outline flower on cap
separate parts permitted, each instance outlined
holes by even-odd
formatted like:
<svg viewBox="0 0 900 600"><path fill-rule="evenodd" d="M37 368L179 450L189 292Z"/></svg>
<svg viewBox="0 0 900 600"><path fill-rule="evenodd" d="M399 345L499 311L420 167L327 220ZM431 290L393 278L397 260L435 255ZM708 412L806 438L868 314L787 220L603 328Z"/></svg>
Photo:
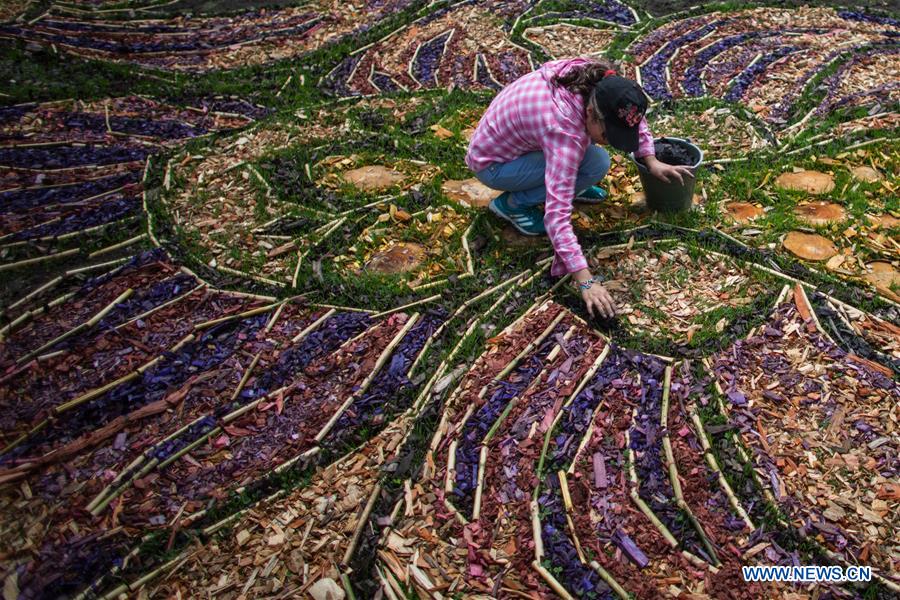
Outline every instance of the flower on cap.
<svg viewBox="0 0 900 600"><path fill-rule="evenodd" d="M639 124L643 116L636 104L631 104L626 107L620 108L618 111L618 116L627 123L629 127L633 127Z"/></svg>

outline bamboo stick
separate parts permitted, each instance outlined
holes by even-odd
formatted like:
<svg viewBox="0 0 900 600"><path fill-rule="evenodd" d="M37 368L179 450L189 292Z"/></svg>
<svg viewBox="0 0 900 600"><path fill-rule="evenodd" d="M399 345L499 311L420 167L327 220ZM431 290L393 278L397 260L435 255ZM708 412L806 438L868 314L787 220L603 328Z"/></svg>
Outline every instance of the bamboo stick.
<svg viewBox="0 0 900 600"><path fill-rule="evenodd" d="M363 396L371 383L380 371L395 348L406 334L419 319L419 312L411 316L407 322L385 349L377 361L372 371L366 378L355 393L351 394L348 398L315 437L315 442L320 443L330 431L349 406L359 397Z"/></svg>
<svg viewBox="0 0 900 600"><path fill-rule="evenodd" d="M700 440L705 459L712 470L716 473L719 485L728 498L732 507L745 523L750 531L755 531L755 526L738 499L730 485L727 481L714 455L701 420L696 411L691 410L691 418L694 424L698 439Z"/></svg>
<svg viewBox="0 0 900 600"><path fill-rule="evenodd" d="M376 314L376 311L365 309L350 307L343 306L330 304L318 303L312 303L311 306L319 308L327 308L339 310L341 311L358 312L366 313L372 315Z"/></svg>
<svg viewBox="0 0 900 600"><path fill-rule="evenodd" d="M264 401L268 401L290 390L290 386L283 386L257 399L240 407L229 413L221 418L222 424L228 424L241 416L255 409L258 405Z"/></svg>
<svg viewBox="0 0 900 600"><path fill-rule="evenodd" d="M455 479L455 474L456 452L458 443L455 439L450 442L448 450L448 462L445 477L445 483L444 490L447 494L453 491Z"/></svg>
<svg viewBox="0 0 900 600"><path fill-rule="evenodd" d="M253 358L250 364L246 369L241 378L238 385L230 397L229 403L233 403L237 398L245 386L257 364L263 352L257 352Z"/></svg>
<svg viewBox="0 0 900 600"><path fill-rule="evenodd" d="M516 367L521 360L536 348L540 346L567 314L566 311L560 311L547 328L535 339L530 342L503 370L493 380L493 382L499 382L511 373Z"/></svg>
<svg viewBox="0 0 900 600"><path fill-rule="evenodd" d="M234 320L247 318L267 312L283 304L283 302L277 302L277 303L266 305L238 313L210 320L194 325L194 330L202 330L207 329L216 325Z"/></svg>
<svg viewBox="0 0 900 600"><path fill-rule="evenodd" d="M662 442L664 453L664 458L667 468L669 477L679 509L687 516L698 535L714 566L719 566L721 563L712 544L684 497L675 460L668 428L668 415L670 404L670 395L673 366L666 366L664 377L660 424L663 435Z"/></svg>
<svg viewBox="0 0 900 600"><path fill-rule="evenodd" d="M131 260L131 257L123 257L109 261L92 265L88 265L81 267L68 270L64 272L63 277L70 277L74 275L100 269L110 266L118 266ZM114 270L110 270L107 274L115 272Z"/></svg>
<svg viewBox="0 0 900 600"><path fill-rule="evenodd" d="M558 596L564 600L574 600L573 596L566 591L560 583L556 580L554 576L541 565L538 560L532 562L533 568L538 572L548 585Z"/></svg>
<svg viewBox="0 0 900 600"><path fill-rule="evenodd" d="M469 522L455 506L446 496L443 498L443 502L448 511L452 513L457 520L461 525L465 526L469 524Z"/></svg>
<svg viewBox="0 0 900 600"><path fill-rule="evenodd" d="M298 252L297 258L297 262L292 276L291 285L292 288L296 288L298 281L301 267L303 259L306 253L304 252Z"/></svg>
<svg viewBox="0 0 900 600"><path fill-rule="evenodd" d="M504 287L510 285L530 271L526 271L482 292L465 302L448 317L429 339L410 368L408 377L412 378L434 340L438 339L440 336L453 320L475 303L484 298L495 293Z"/></svg>
<svg viewBox="0 0 900 600"><path fill-rule="evenodd" d="M462 246L466 257L467 271L470 275L474 275L473 257L469 246L468 239L475 225L474 219L473 222L466 231L462 237Z"/></svg>
<svg viewBox="0 0 900 600"><path fill-rule="evenodd" d="M124 301L133 294L134 290L132 288L128 288L108 305L86 322L80 324L66 332L47 342L35 350L18 359L17 364L28 361L35 356L63 341L95 326L112 310L120 303Z"/></svg>
<svg viewBox="0 0 900 600"><path fill-rule="evenodd" d="M375 504L381 491L381 484L377 483L366 504L346 550L340 563L342 567L349 567L350 563L354 554L363 530L368 521Z"/></svg>
<svg viewBox="0 0 900 600"><path fill-rule="evenodd" d="M53 260L70 257L80 253L82 249L76 248L33 258L25 259L11 263L0 264L0 272L17 269L18 268L27 266L31 266Z"/></svg>
<svg viewBox="0 0 900 600"><path fill-rule="evenodd" d="M98 250L88 254L88 259L93 259L104 254L132 245L141 241L148 236L145 232L134 237L104 248Z"/></svg>
<svg viewBox="0 0 900 600"><path fill-rule="evenodd" d="M631 596L602 566L593 559L589 564L594 571L600 576L619 597L622 600L630 600Z"/></svg>
<svg viewBox="0 0 900 600"><path fill-rule="evenodd" d="M139 320L145 319L151 315L159 311L183 300L206 287L206 283L200 283L197 286L185 293L144 312L116 326L114 329L118 330L127 326Z"/></svg>
<svg viewBox="0 0 900 600"><path fill-rule="evenodd" d="M239 270L224 266L219 265L214 268L228 274L250 279L267 285L279 287L288 287L285 282L275 280L263 277Z"/></svg>
<svg viewBox="0 0 900 600"><path fill-rule="evenodd" d="M544 548L542 538L538 504L537 500L532 500L530 503L530 507L532 530L535 546L535 561L539 563L544 558Z"/></svg>
<svg viewBox="0 0 900 600"><path fill-rule="evenodd" d="M327 311L320 317L291 339L291 344L295 344L306 338L311 333L317 329L334 314L337 310L332 308Z"/></svg>
<svg viewBox="0 0 900 600"><path fill-rule="evenodd" d="M432 302L443 297L440 293L427 298L420 300L398 307L394 308L374 314L371 318L376 319L384 317L393 313L402 311L413 307Z"/></svg>
<svg viewBox="0 0 900 600"><path fill-rule="evenodd" d="M3 310L4 314L13 309L25 303L44 292L53 288L63 280L63 276L60 275L43 284L23 297L8 306Z"/></svg>
<svg viewBox="0 0 900 600"><path fill-rule="evenodd" d="M481 502L482 498L485 473L485 469L487 457L487 445L482 445L481 447L478 468L478 476L473 508L472 520L477 521L480 517Z"/></svg>
<svg viewBox="0 0 900 600"><path fill-rule="evenodd" d="M629 480L632 484L629 494L633 501L640 510L656 528L672 548L676 548L679 544L671 533L640 497L638 491L639 483L635 469L635 459L633 451L630 446L630 431L626 430L625 434L626 442L625 446L626 460L628 463L628 474Z"/></svg>
<svg viewBox="0 0 900 600"><path fill-rule="evenodd" d="M59 414L95 398L121 384L129 381L142 375L146 371L156 365L164 356L160 355L136 369L136 370L126 375L121 377L110 383L90 391L70 401L58 406L52 413ZM195 339L194 334L188 334L171 349L167 352L175 352L188 343Z"/></svg>
<svg viewBox="0 0 900 600"><path fill-rule="evenodd" d="M38 315L49 312L49 309L54 308L66 302L77 295L77 292L72 292L63 295L40 307L26 312L21 315L0 331L0 342L4 339L6 333L18 327L24 323Z"/></svg>

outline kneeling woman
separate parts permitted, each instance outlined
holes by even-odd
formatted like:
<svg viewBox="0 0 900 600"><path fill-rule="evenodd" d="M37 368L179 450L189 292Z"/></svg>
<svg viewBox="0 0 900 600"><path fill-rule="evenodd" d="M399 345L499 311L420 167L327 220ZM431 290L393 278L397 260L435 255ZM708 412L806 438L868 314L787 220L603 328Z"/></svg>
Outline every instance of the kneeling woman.
<svg viewBox="0 0 900 600"><path fill-rule="evenodd" d="M591 273L573 230L571 219L574 201L599 203L607 193L594 185L605 176L611 164L608 153L594 144L607 144L643 159L650 173L665 181L692 176L689 167L669 166L654 157L653 139L644 117L647 107L646 96L636 82L616 75L610 63L578 58L550 62L504 88L494 99L481 119L471 140L466 159L467 164L481 182L493 189L504 192L491 202L490 209L525 235L548 235L556 252L551 273L558 276L571 272L579 285L589 313L611 317L615 316L615 305L609 293ZM537 206L544 203L543 214Z"/></svg>

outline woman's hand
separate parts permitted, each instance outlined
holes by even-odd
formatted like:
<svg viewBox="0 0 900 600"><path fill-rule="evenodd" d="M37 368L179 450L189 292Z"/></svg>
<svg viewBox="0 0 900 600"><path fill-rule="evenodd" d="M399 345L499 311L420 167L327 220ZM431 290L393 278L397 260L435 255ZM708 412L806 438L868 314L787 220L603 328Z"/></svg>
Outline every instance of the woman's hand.
<svg viewBox="0 0 900 600"><path fill-rule="evenodd" d="M614 301L609 293L602 284L598 282L594 282L586 289L580 287L582 296L588 311L592 318L598 316L602 316L607 319L614 318L616 314L616 309ZM580 284L591 280L591 276L587 269L584 269L575 274L575 280Z"/></svg>
<svg viewBox="0 0 900 600"><path fill-rule="evenodd" d="M659 160L652 156L648 156L643 159L650 173L657 178L669 184L674 179L683 185L684 183L684 177L695 177L690 167L682 165L678 166L669 165Z"/></svg>

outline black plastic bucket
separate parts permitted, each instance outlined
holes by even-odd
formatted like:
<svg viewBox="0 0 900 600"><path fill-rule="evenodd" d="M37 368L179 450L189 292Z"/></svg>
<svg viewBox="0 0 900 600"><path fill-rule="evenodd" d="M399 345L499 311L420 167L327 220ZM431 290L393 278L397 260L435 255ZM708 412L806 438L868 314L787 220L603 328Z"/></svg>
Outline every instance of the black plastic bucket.
<svg viewBox="0 0 900 600"><path fill-rule="evenodd" d="M668 184L652 175L642 161L635 159L633 153L629 156L637 166L645 195L648 209L659 212L677 212L689 210L693 203L693 199L697 168L702 164L704 155L701 149L686 139L671 137L662 137L654 141L663 141L680 146L686 149L694 162L690 166L695 176L685 178L684 185L675 180Z"/></svg>

